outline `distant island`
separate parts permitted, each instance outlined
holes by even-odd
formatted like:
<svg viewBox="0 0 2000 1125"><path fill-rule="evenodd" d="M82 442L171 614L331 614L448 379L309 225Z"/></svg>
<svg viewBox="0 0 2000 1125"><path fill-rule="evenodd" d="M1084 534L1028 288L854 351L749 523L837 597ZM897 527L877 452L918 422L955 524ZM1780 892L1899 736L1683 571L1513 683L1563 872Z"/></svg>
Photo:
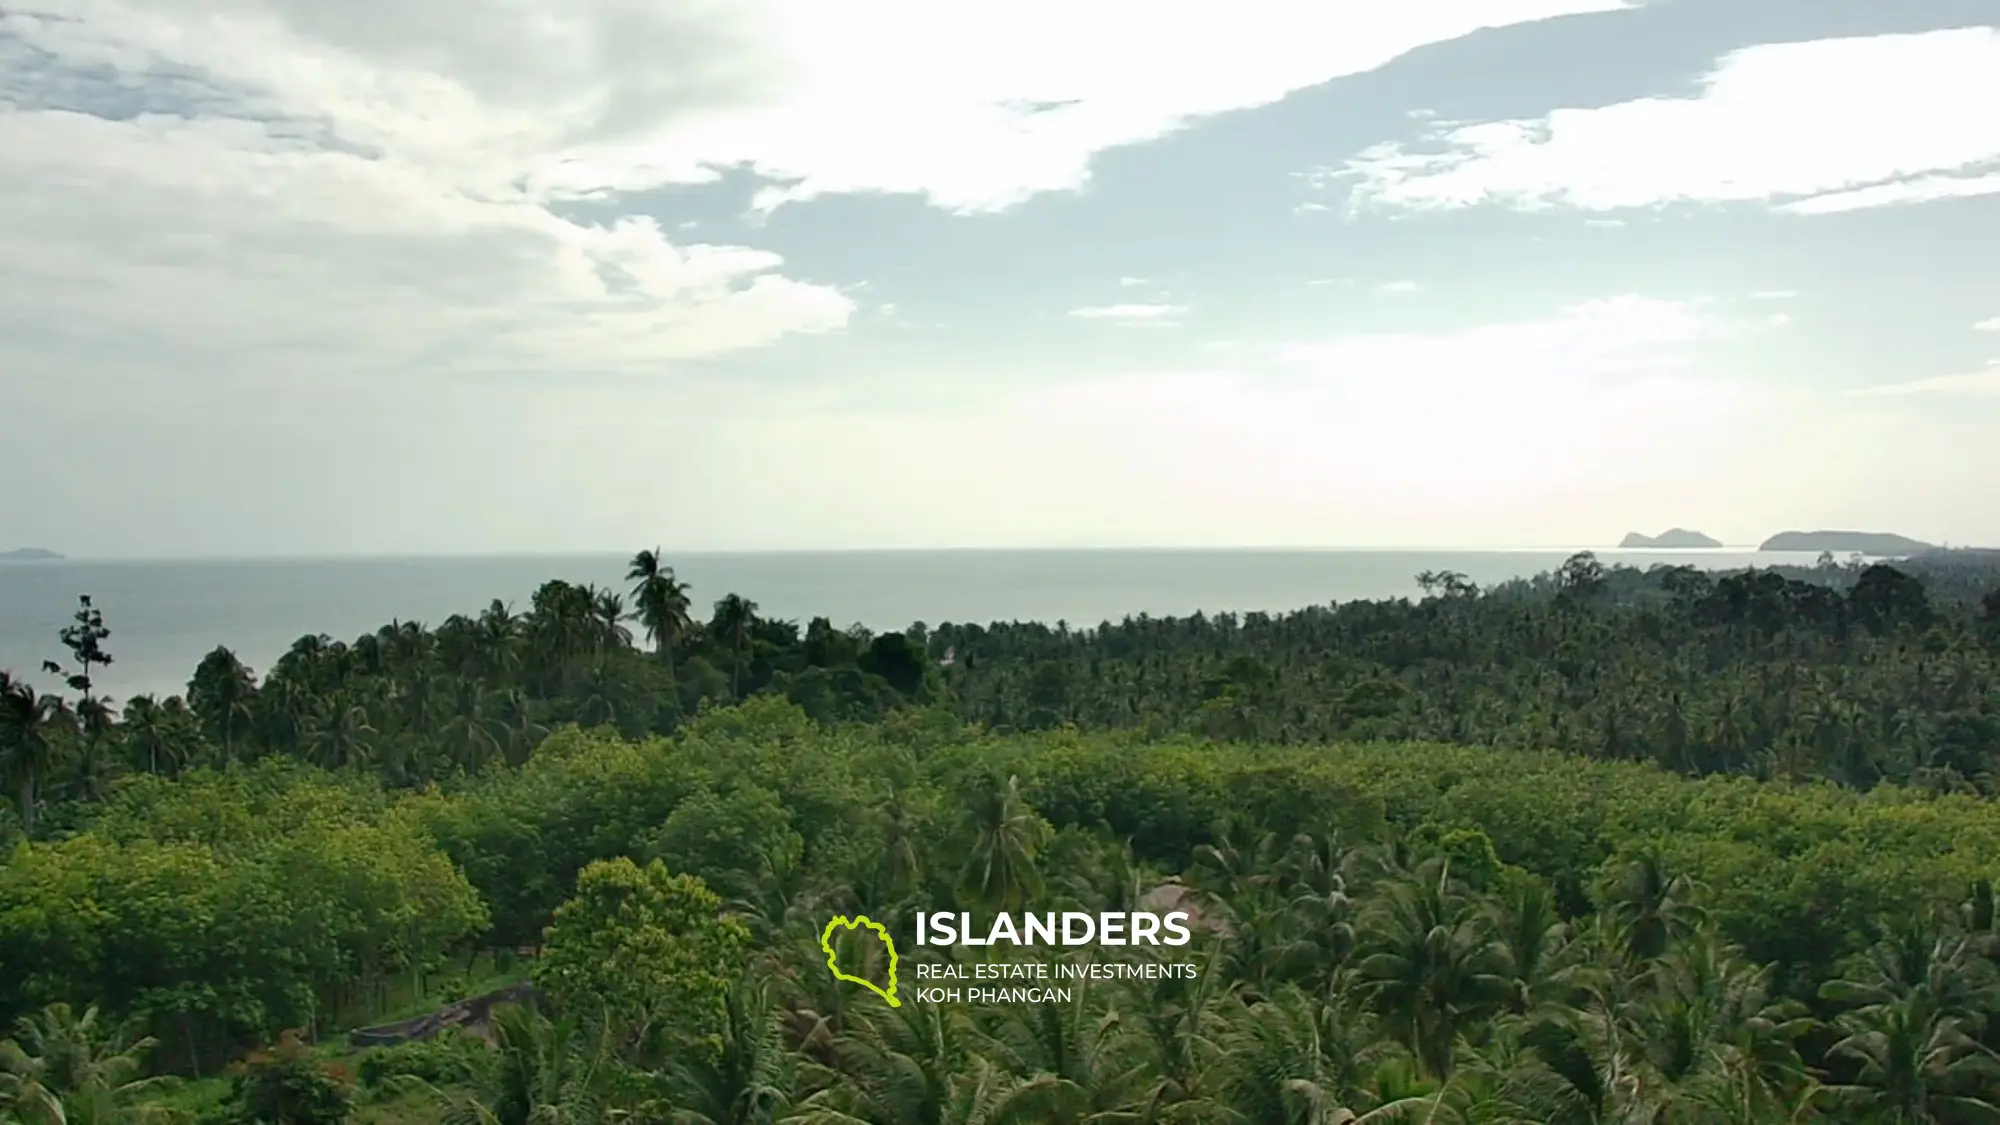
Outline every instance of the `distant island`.
<svg viewBox="0 0 2000 1125"><path fill-rule="evenodd" d="M1934 549L1934 545L1896 534L1873 532L1816 530L1807 532L1788 531L1777 534L1763 542L1759 549L1763 551L1827 551L1883 557L1908 555Z"/></svg>
<svg viewBox="0 0 2000 1125"><path fill-rule="evenodd" d="M1721 542L1701 532L1680 528L1672 528L1656 536L1648 536L1635 532L1628 533L1618 546L1622 549L1690 549L1717 548L1723 546Z"/></svg>
<svg viewBox="0 0 2000 1125"><path fill-rule="evenodd" d="M31 562L60 561L64 559L63 555L46 549L34 547L25 547L6 551L0 551L0 562Z"/></svg>

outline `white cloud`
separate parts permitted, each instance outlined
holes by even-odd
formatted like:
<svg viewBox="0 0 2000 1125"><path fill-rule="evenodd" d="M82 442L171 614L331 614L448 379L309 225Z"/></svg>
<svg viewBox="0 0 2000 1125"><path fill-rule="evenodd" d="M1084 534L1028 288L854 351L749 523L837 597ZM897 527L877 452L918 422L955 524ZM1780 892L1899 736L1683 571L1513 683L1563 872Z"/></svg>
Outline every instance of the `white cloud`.
<svg viewBox="0 0 2000 1125"><path fill-rule="evenodd" d="M1123 276L1119 278L1119 283L1121 287L1139 287L1149 284L1149 279L1141 277L1127 276Z"/></svg>
<svg viewBox="0 0 2000 1125"><path fill-rule="evenodd" d="M844 327L855 311L847 292L788 275L780 257L753 247L694 242L694 225L618 216L615 193L713 179L742 166L773 181L762 205L831 192L918 192L944 207L978 211L1082 184L1096 152L1156 137L1200 116L1258 104L1477 29L1622 6L1630 0L1413 0L1392 18L1313 0L1249 0L1248 6L1115 0L1084 6L1040 0L998 6L973 0L483 0L447 8L376 0L218 0L196 5L126 0L18 0L0 12L0 310L46 333L69 333L61 359L10 338L7 366L54 379L140 357L192 371L394 372L455 366L474 371L637 371Z"/></svg>
<svg viewBox="0 0 2000 1125"><path fill-rule="evenodd" d="M1696 97L1651 97L1602 107L1560 109L1541 119L1495 121L1435 129L1417 149L1396 142L1375 146L1347 163L1345 175L1360 179L1351 196L1355 203L1419 209L1458 208L1491 201L1529 210L1559 205L1597 212L1678 202L1776 201L1784 211L1811 214L2000 192L2000 116L1981 109L2000 103L2000 28L1976 28L1747 47L1722 57Z"/></svg>
<svg viewBox="0 0 2000 1125"><path fill-rule="evenodd" d="M662 90L639 59L600 71L555 47L607 59L626 48L576 13L550 17L544 43L519 38L504 16L450 25L387 2L339 5L225 0L200 14L109 0L27 0L0 16L0 238L0 308L21 321L75 335L94 361L111 367L140 356L194 373L388 374L418 363L426 370L657 371L673 361L765 345L788 333L839 329L854 306L839 290L784 277L779 256L750 247L674 242L652 218L568 218L528 183L553 147L616 134ZM661 50L717 47L723 37L632 10L630 31ZM10 367L71 379L75 360L32 354L21 336L8 341ZM681 81L699 96L726 102L697 65Z"/></svg>
<svg viewBox="0 0 2000 1125"><path fill-rule="evenodd" d="M1295 91L1381 66L1409 50L1485 28L1629 6L1629 0L1409 0L1387 16L1379 8L1308 0L1246 0L1233 4L1145 0L1021 0L1003 5L976 0L777 0L774 38L791 64L786 92L765 107L719 115L698 128L677 130L612 159L672 166L745 164L794 184L768 189L759 200L765 206L830 193L865 191L921 193L943 208L973 211L1003 208L1039 192L1079 188L1096 152L1163 136L1198 117L1274 102Z"/></svg>
<svg viewBox="0 0 2000 1125"><path fill-rule="evenodd" d="M1975 323L1972 327L1975 331L2000 332L2000 316L1996 316Z"/></svg>
<svg viewBox="0 0 2000 1125"><path fill-rule="evenodd" d="M1158 303L1129 303L1104 306L1087 306L1070 310L1069 316L1079 319L1108 321L1132 324L1169 324L1175 322L1186 310L1184 306Z"/></svg>
<svg viewBox="0 0 2000 1125"><path fill-rule="evenodd" d="M981 210L1080 185L1096 152L1165 135L1197 117L1268 103L1331 79L1374 69L1413 49L1488 28L1629 6L1630 0L1409 0L1392 14L1317 0L1245 0L1239 3L1033 0L997 5L980 0L590 0L471 4L455 18L386 0L223 0L177 18L132 0L26 0L9 8L38 48L133 74L149 64L173 64L201 71L233 103L320 125L351 143L430 151L426 163L479 164L493 186L508 184L527 160L536 186L579 194L712 179L717 168L746 166L782 183L763 196L765 205L839 191L920 192L946 208Z"/></svg>
<svg viewBox="0 0 2000 1125"><path fill-rule="evenodd" d="M1782 328L1793 324L1793 318L1787 313L1775 313L1768 316L1766 320L1766 326L1773 328Z"/></svg>
<svg viewBox="0 0 2000 1125"><path fill-rule="evenodd" d="M1787 289L1779 289L1775 290L1764 290L1754 291L1749 295L1752 300L1769 301L1795 299L1798 295L1797 290Z"/></svg>
<svg viewBox="0 0 2000 1125"><path fill-rule="evenodd" d="M1407 279L1386 283L1377 287L1378 292L1386 294L1409 294L1423 291L1425 287L1422 283Z"/></svg>

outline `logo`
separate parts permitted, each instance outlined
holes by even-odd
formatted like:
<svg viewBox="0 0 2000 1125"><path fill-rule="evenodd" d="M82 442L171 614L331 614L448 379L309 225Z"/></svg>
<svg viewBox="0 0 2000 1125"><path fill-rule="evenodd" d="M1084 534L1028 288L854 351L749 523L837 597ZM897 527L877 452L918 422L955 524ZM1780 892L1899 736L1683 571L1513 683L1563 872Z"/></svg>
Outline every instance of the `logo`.
<svg viewBox="0 0 2000 1125"><path fill-rule="evenodd" d="M837 980L859 984L880 995L891 1007L901 1007L896 995L898 957L893 940L885 927L862 915L851 919L838 915L827 924L820 940L821 947L827 955L828 966ZM865 927L873 931L887 949L888 957L888 982L886 990L865 977L843 973L837 963L837 954L833 946L833 938L837 927L844 927L849 930Z"/></svg>

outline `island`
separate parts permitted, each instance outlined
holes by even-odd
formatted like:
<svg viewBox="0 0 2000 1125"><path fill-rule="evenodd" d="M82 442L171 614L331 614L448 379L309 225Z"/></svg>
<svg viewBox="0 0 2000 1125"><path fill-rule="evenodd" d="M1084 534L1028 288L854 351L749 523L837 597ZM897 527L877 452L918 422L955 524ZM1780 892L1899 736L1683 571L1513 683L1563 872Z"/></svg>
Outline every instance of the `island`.
<svg viewBox="0 0 2000 1125"><path fill-rule="evenodd" d="M1628 533L1618 546L1622 549L1693 549L1716 548L1723 546L1721 542L1701 532L1676 527L1669 529L1657 536L1648 536L1635 532Z"/></svg>
<svg viewBox="0 0 2000 1125"><path fill-rule="evenodd" d="M0 562L33 562L62 561L65 556L43 548L26 547L6 551L0 551Z"/></svg>
<svg viewBox="0 0 2000 1125"><path fill-rule="evenodd" d="M1858 554L1877 557L1903 556L1934 549L1934 545L1892 533L1829 530L1781 532L1764 541L1758 549L1762 551L1810 552L1820 551Z"/></svg>

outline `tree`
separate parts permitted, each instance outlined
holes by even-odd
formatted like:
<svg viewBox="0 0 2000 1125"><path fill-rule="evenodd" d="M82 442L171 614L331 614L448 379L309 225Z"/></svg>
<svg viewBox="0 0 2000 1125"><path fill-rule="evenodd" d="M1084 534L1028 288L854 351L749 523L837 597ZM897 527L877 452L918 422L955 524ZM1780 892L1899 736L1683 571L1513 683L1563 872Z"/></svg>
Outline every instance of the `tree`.
<svg viewBox="0 0 2000 1125"><path fill-rule="evenodd" d="M1506 948L1494 938L1489 914L1450 877L1448 864L1439 858L1424 862L1409 879L1389 886L1369 920L1358 970L1373 1006L1432 1077L1450 1077L1457 1043L1475 1026L1501 1009L1512 993Z"/></svg>
<svg viewBox="0 0 2000 1125"><path fill-rule="evenodd" d="M753 630L757 621L758 604L731 592L715 604L713 630L728 645L731 656L731 690L733 698L742 699L741 681L743 669Z"/></svg>
<svg viewBox="0 0 2000 1125"><path fill-rule="evenodd" d="M1048 833L1048 826L1022 798L1018 777L1010 777L1003 783L991 776L981 783L970 800L960 832L966 844L957 887L962 900L991 910L1013 910L1038 893L1043 885L1037 864L1037 854Z"/></svg>
<svg viewBox="0 0 2000 1125"><path fill-rule="evenodd" d="M93 605L91 595L79 595L79 607L73 615L73 623L60 632L61 642L69 651L76 666L75 671L67 671L56 661L44 661L43 668L51 675L63 676L70 689L79 693L79 700L86 705L93 699L93 682L91 669L95 666L109 666L114 660L102 645L111 634L103 622L102 613Z"/></svg>
<svg viewBox="0 0 2000 1125"><path fill-rule="evenodd" d="M137 1099L167 1083L164 1077L142 1077L145 1055L156 1043L152 1038L133 1034L128 1028L106 1025L94 1005L77 1014L67 1003L53 1004L39 1013L20 1018L14 1038L0 1041L0 1120L10 1111L24 1122L47 1122L51 1125L114 1125L131 1119Z"/></svg>
<svg viewBox="0 0 2000 1125"><path fill-rule="evenodd" d="M508 1003L493 1010L493 1063L479 1071L470 1093L446 1094L442 1121L449 1125L589 1125L620 1119L611 1111L618 1075L615 1038L603 1023L587 1026L573 1019L551 1021L533 1007Z"/></svg>
<svg viewBox="0 0 2000 1125"><path fill-rule="evenodd" d="M641 867L626 857L589 863L578 875L575 895L556 910L533 978L565 1016L588 1020L607 1017L626 1030L627 1042L659 1041L688 1050L711 1048L725 1017L724 997L742 965L750 940L748 929L737 918L720 916L721 899L694 875L673 875L659 859Z"/></svg>
<svg viewBox="0 0 2000 1125"><path fill-rule="evenodd" d="M693 627L687 584L678 580L672 568L662 564L658 548L639 552L631 562L626 577L634 583L631 592L638 619L654 647L656 655L666 668L669 682L674 681L673 660L674 649Z"/></svg>
<svg viewBox="0 0 2000 1125"><path fill-rule="evenodd" d="M1856 619L1871 631L1884 632L1905 624L1918 628L1929 626L1935 617L1923 584L1916 578L1892 566L1877 563L1862 571L1848 597L1848 603Z"/></svg>
<svg viewBox="0 0 2000 1125"><path fill-rule="evenodd" d="M234 1105L244 1125L346 1125L353 1109L349 1085L338 1075L312 1057L296 1029L283 1032L276 1047L249 1055L233 1084Z"/></svg>
<svg viewBox="0 0 2000 1125"><path fill-rule="evenodd" d="M188 684L187 697L190 707L201 722L205 733L221 748L224 766L235 763L239 742L251 729L258 692L255 676L227 647L219 646L201 660Z"/></svg>
<svg viewBox="0 0 2000 1125"><path fill-rule="evenodd" d="M10 678L0 683L0 775L17 793L23 830L31 835L36 827L40 804L41 785L57 764L61 741L74 715L60 695L38 693L31 684Z"/></svg>

